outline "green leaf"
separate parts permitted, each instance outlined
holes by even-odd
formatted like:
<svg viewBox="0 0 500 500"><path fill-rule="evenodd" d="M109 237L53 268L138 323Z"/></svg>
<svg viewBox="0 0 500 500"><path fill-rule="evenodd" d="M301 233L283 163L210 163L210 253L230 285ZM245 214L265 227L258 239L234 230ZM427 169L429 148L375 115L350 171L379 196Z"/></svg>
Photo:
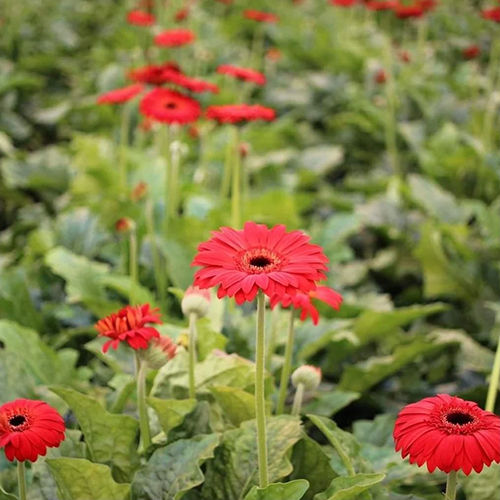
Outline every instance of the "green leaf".
<svg viewBox="0 0 500 500"><path fill-rule="evenodd" d="M193 272L191 267L192 253L191 249L187 249L178 242L171 239L167 240L163 238L157 238L156 241L159 247L159 249L166 261L167 272L174 286L185 290L192 282L193 278Z"/></svg>
<svg viewBox="0 0 500 500"><path fill-rule="evenodd" d="M240 428L228 431L223 434L221 445L217 448L214 459L207 464L206 479L202 489L202 498L213 500L240 500L250 487L257 484L257 459L256 426L255 421L248 421L241 424ZM267 418L267 432L269 481L275 482L291 473L292 467L288 457L288 451L302 436L300 418L288 416L279 416Z"/></svg>
<svg viewBox="0 0 500 500"><path fill-rule="evenodd" d="M360 393L347 391L347 392L336 390L329 392L318 393L313 401L304 406L304 413L310 413L312 414L330 417L347 406L352 402L360 398Z"/></svg>
<svg viewBox="0 0 500 500"><path fill-rule="evenodd" d="M84 459L76 458L58 458L54 459L47 459L47 463L56 481L60 498L67 500L129 500L130 490L130 484L119 484L114 481L111 475L111 470L107 466L100 464L96 464Z"/></svg>
<svg viewBox="0 0 500 500"><path fill-rule="evenodd" d="M148 404L156 411L161 426L166 435L168 435L169 431L181 424L186 416L193 411L196 405L196 400L194 399L177 400L173 399L166 400L152 397L148 398Z"/></svg>
<svg viewBox="0 0 500 500"><path fill-rule="evenodd" d="M241 389L227 386L215 386L210 389L215 399L222 409L224 415L230 420L232 424L238 427L243 422L255 418L255 396Z"/></svg>
<svg viewBox="0 0 500 500"><path fill-rule="evenodd" d="M479 474L473 471L469 476L464 477L460 480L463 485L467 498L475 500L491 500L497 497L500 490L500 465L496 464L492 464L490 467L486 468Z"/></svg>
<svg viewBox="0 0 500 500"><path fill-rule="evenodd" d="M300 500L304 495L309 486L308 480L299 479L285 483L274 483L269 485L265 488L260 488L255 485L245 497L244 500Z"/></svg>
<svg viewBox="0 0 500 500"><path fill-rule="evenodd" d="M136 472L132 486L135 499L140 500L153 500L166 499L177 500L181 498L185 492L202 483L204 479L200 466L207 460L213 457L214 449L218 446L219 438L215 433L210 435L201 435L189 440L181 439L155 451L145 467Z"/></svg>
<svg viewBox="0 0 500 500"><path fill-rule="evenodd" d="M126 415L118 415L107 412L97 400L76 391L61 387L52 387L51 390L65 401L75 414L81 429L85 437L85 441L88 447L91 460L115 466L121 477L129 477L138 464L138 459L136 449L136 438L138 430L138 423L136 419Z"/></svg>
<svg viewBox="0 0 500 500"><path fill-rule="evenodd" d="M203 361L215 349L224 351L228 339L221 333L212 329L210 319L206 318L201 318L196 322L197 330L197 340L198 360Z"/></svg>
<svg viewBox="0 0 500 500"><path fill-rule="evenodd" d="M341 476L333 479L330 485L326 491L315 496L313 500L353 500L357 499L359 495L373 486L381 482L385 478L385 474L355 474L357 475L347 477L345 476Z"/></svg>

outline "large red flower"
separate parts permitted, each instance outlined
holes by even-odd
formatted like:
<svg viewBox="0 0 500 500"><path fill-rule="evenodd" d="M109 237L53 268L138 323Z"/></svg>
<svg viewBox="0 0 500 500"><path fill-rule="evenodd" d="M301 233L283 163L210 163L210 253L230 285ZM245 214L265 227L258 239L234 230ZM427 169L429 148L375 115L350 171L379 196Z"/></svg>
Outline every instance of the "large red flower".
<svg viewBox="0 0 500 500"><path fill-rule="evenodd" d="M149 26L153 25L155 21L155 17L150 13L139 10L132 10L127 15L127 22L130 24L140 26Z"/></svg>
<svg viewBox="0 0 500 500"><path fill-rule="evenodd" d="M286 232L285 225L278 225L270 229L263 225L247 222L242 230L225 227L212 233L212 238L200 244L192 265L202 267L194 275L194 285L204 288L218 287L217 295L220 299L225 296L234 297L238 304L248 301L252 301L260 290L270 297L277 296L281 297L285 294L293 295L298 292L307 293L316 288L316 282L325 278L326 264L328 260L320 246L311 244L307 235L300 231Z"/></svg>
<svg viewBox="0 0 500 500"><path fill-rule="evenodd" d="M266 82L266 77L261 73L252 69L248 68L244 68L227 64L225 65L220 65L217 69L217 73L222 74L226 74L242 80L250 81L255 83L258 85L264 85Z"/></svg>
<svg viewBox="0 0 500 500"><path fill-rule="evenodd" d="M98 97L97 102L99 104L117 104L122 103L128 101L132 99L140 93L144 89L143 85L139 84L135 84L129 86L112 90L103 94Z"/></svg>
<svg viewBox="0 0 500 500"><path fill-rule="evenodd" d="M197 120L201 113L200 103L188 96L172 90L161 88L155 88L144 96L140 104L140 110L145 116L160 122L172 124L174 123L181 124L191 123Z"/></svg>
<svg viewBox="0 0 500 500"><path fill-rule="evenodd" d="M292 306L295 309L300 310L300 320L302 321L306 320L309 315L316 326L319 321L319 313L314 304L312 299L317 299L327 304L338 311L343 300L342 296L334 290L328 287L323 286L319 286L314 290L306 294L298 292L294 295L273 296L270 301L271 308L274 308L278 304L285 308Z"/></svg>
<svg viewBox="0 0 500 500"><path fill-rule="evenodd" d="M275 119L275 110L259 105L238 104L240 105L219 105L209 106L206 111L206 117L219 122L220 123L237 123L245 121L251 121L260 120L271 121Z"/></svg>
<svg viewBox="0 0 500 500"><path fill-rule="evenodd" d="M494 8L485 9L481 11L481 15L484 19L491 20L495 22L500 23L500 7L492 7Z"/></svg>
<svg viewBox="0 0 500 500"><path fill-rule="evenodd" d="M193 32L187 29L171 29L162 32L155 36L154 41L156 45L164 47L176 47L184 45L191 43L195 40L195 36Z"/></svg>
<svg viewBox="0 0 500 500"><path fill-rule="evenodd" d="M480 472L484 465L490 466L492 462L500 462L500 418L490 412L482 410L476 403L443 394L439 394L409 405L402 409L397 418L393 433L396 451L401 451L403 458L410 456L410 462L422 466L425 462L430 473L437 468L446 473L461 470L467 475L473 470Z"/></svg>
<svg viewBox="0 0 500 500"><path fill-rule="evenodd" d="M34 463L40 455L45 456L47 447L58 447L65 437L65 425L63 419L56 410L43 401L24 399L19 399L0 405L0 447L4 447L6 458L10 461L16 460L21 461L29 460Z"/></svg>
<svg viewBox="0 0 500 500"><path fill-rule="evenodd" d="M176 72L180 73L180 67L176 62L168 61L158 65L148 65L130 70L128 77L136 82L147 83L153 85L160 85L168 81L164 74L167 70L169 75L172 72Z"/></svg>
<svg viewBox="0 0 500 500"><path fill-rule="evenodd" d="M255 10L251 9L246 9L243 14L245 18L259 22L275 23L279 20L278 16L272 13Z"/></svg>
<svg viewBox="0 0 500 500"><path fill-rule="evenodd" d="M148 347L149 341L153 338L160 336L159 332L153 327L146 325L152 323L156 324L161 323L160 317L157 313L158 309L150 309L150 304L146 304L139 306L127 306L118 311L98 321L95 325L96 330L99 332L99 336L109 337L111 339L104 344L102 349L105 354L110 346L116 350L120 342L125 342L134 349L144 349Z"/></svg>

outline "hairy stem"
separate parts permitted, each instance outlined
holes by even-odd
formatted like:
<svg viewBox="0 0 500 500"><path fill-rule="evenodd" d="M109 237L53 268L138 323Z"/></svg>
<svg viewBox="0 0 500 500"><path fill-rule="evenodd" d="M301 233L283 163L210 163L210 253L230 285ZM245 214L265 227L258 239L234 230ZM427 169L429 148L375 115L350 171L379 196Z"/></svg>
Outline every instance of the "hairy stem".
<svg viewBox="0 0 500 500"><path fill-rule="evenodd" d="M276 414L283 414L288 390L288 384L291 372L294 340L294 328L295 310L291 307L290 311L287 341L285 349L284 360L281 376L279 393Z"/></svg>

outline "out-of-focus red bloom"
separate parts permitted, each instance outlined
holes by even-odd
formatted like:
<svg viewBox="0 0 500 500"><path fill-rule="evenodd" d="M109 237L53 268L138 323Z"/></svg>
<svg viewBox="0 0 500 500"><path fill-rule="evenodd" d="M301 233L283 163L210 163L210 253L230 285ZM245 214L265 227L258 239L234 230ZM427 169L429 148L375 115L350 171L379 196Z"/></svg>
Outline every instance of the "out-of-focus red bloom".
<svg viewBox="0 0 500 500"><path fill-rule="evenodd" d="M152 129L153 125L153 120L147 117L143 117L143 118L139 124L138 126L141 131L144 132L148 132Z"/></svg>
<svg viewBox="0 0 500 500"><path fill-rule="evenodd" d="M397 3L398 3L397 0L371 0L364 3L365 7L369 10L375 11L392 10L396 7Z"/></svg>
<svg viewBox="0 0 500 500"><path fill-rule="evenodd" d="M484 19L491 20L495 22L500 23L500 7L492 7L494 8L485 9L481 11L481 15Z"/></svg>
<svg viewBox="0 0 500 500"><path fill-rule="evenodd" d="M156 121L172 124L174 123L181 124L185 124L193 122L197 120L201 113L200 103L190 97L175 91L169 89L159 88L155 88L144 96L140 104L140 111L146 116Z"/></svg>
<svg viewBox="0 0 500 500"><path fill-rule="evenodd" d="M410 456L410 462L422 466L425 462L430 473L437 468L446 473L462 470L467 476L473 469L479 473L484 465L490 466L492 462L500 462L500 418L492 413L483 410L475 403L444 394L439 395L426 398L416 403L410 404L403 408L396 419L393 435L397 452L401 450L403 458Z"/></svg>
<svg viewBox="0 0 500 500"><path fill-rule="evenodd" d="M308 236L300 231L287 232L285 226L279 225L271 228L252 222L247 222L242 230L225 227L213 232L209 240L200 244L192 265L202 267L194 275L194 284L202 288L210 288L218 286L217 294L219 298L227 296L235 298L238 305L246 301L253 301L260 290L270 297L277 296L281 297L285 294L293 295L299 292L307 293L316 288L316 282L325 277L327 259L320 246L311 244Z"/></svg>
<svg viewBox="0 0 500 500"><path fill-rule="evenodd" d="M279 21L279 17L272 13L255 10L251 9L246 9L243 14L245 18L259 22L275 23Z"/></svg>
<svg viewBox="0 0 500 500"><path fill-rule="evenodd" d="M0 405L0 446L5 448L5 456L10 461L16 459L21 462L28 460L34 463L39 456L45 456L47 447L58 447L65 438L65 426L63 418L55 409L43 401L24 399L19 399Z"/></svg>
<svg viewBox="0 0 500 500"><path fill-rule="evenodd" d="M398 56L401 61L405 63L407 63L411 62L411 56L409 52L405 50L402 50L398 52Z"/></svg>
<svg viewBox="0 0 500 500"><path fill-rule="evenodd" d="M126 87L115 89L100 95L97 100L97 104L117 104L126 102L132 99L142 92L144 86L140 84L134 84Z"/></svg>
<svg viewBox="0 0 500 500"><path fill-rule="evenodd" d="M185 7L178 10L175 15L174 18L176 22L180 22L188 18L190 11L188 7Z"/></svg>
<svg viewBox="0 0 500 500"><path fill-rule="evenodd" d="M231 5L233 2L233 0L215 0L218 1L220 3L222 3L227 5Z"/></svg>
<svg viewBox="0 0 500 500"><path fill-rule="evenodd" d="M476 58L481 52L481 50L479 46L475 44L469 46L464 48L462 51L462 55L464 59L469 60Z"/></svg>
<svg viewBox="0 0 500 500"><path fill-rule="evenodd" d="M244 158L247 157L250 151L250 146L248 143L244 142L240 143L238 148L240 157Z"/></svg>
<svg viewBox="0 0 500 500"><path fill-rule="evenodd" d="M275 111L271 108L258 105L237 104L239 105L229 105L209 106L206 111L206 117L219 122L220 123L237 123L245 121L253 121L258 120L271 121L275 119Z"/></svg>
<svg viewBox="0 0 500 500"><path fill-rule="evenodd" d="M384 84L387 80L387 75L384 69L378 69L374 75L374 79L377 84Z"/></svg>
<svg viewBox="0 0 500 500"><path fill-rule="evenodd" d="M425 10L419 3L407 4L403 4L398 2L393 9L396 16L400 19L418 18L424 16Z"/></svg>
<svg viewBox="0 0 500 500"><path fill-rule="evenodd" d="M345 8L354 6L357 2L357 0L329 0L329 3L332 5L340 7L345 7Z"/></svg>
<svg viewBox="0 0 500 500"><path fill-rule="evenodd" d="M281 59L282 55L281 50L275 47L270 47L267 51L265 55L267 59L271 61L276 62Z"/></svg>
<svg viewBox="0 0 500 500"><path fill-rule="evenodd" d="M181 46L192 43L195 39L195 35L191 30L178 28L180 29L173 29L164 31L155 36L154 41L156 45L163 47L176 47Z"/></svg>
<svg viewBox="0 0 500 500"><path fill-rule="evenodd" d="M267 82L264 74L249 68L245 68L226 64L224 65L220 65L217 69L217 73L229 75L242 80L250 81L259 85L263 85Z"/></svg>
<svg viewBox="0 0 500 500"><path fill-rule="evenodd" d="M115 350L121 342L126 342L132 349L146 349L151 339L160 336L159 332L153 327L146 325L152 323L157 324L161 323L160 317L157 313L159 309L150 309L150 304L146 304L139 306L127 306L118 311L98 321L95 325L96 330L99 332L99 336L103 336L111 338L102 346L102 350L105 354L110 346Z"/></svg>
<svg viewBox="0 0 500 500"><path fill-rule="evenodd" d="M190 125L188 128L188 133L190 137L194 139L198 139L200 135L200 133L198 129L195 125Z"/></svg>
<svg viewBox="0 0 500 500"><path fill-rule="evenodd" d="M130 24L140 26L150 26L155 23L155 19L154 15L144 11L138 10L132 10L127 15L127 22Z"/></svg>
<svg viewBox="0 0 500 500"><path fill-rule="evenodd" d="M174 71L180 73L180 67L176 62L168 61L159 65L149 65L133 69L129 71L128 76L130 79L137 82L146 83L153 85L161 85L167 81L164 76L164 71L172 72Z"/></svg>
<svg viewBox="0 0 500 500"><path fill-rule="evenodd" d="M273 296L270 301L271 308L274 308L279 303L283 308L287 308L291 306L295 309L300 310L300 320L303 321L310 316L314 324L317 325L319 321L319 313L314 304L312 299L317 299L327 304L334 309L339 310L343 299L339 293L329 287L319 286L316 289L306 294L302 293L296 293L295 295Z"/></svg>
<svg viewBox="0 0 500 500"><path fill-rule="evenodd" d="M219 89L217 85L200 79L189 77L178 71L164 70L163 74L164 82L168 82L176 85L181 86L195 93L206 92L218 93Z"/></svg>
<svg viewBox="0 0 500 500"><path fill-rule="evenodd" d="M119 219L118 219L115 224L115 230L120 233L122 233L130 231L135 225L134 221L131 219L127 217L123 217Z"/></svg>
<svg viewBox="0 0 500 500"><path fill-rule="evenodd" d="M143 181L139 181L132 190L131 195L131 200L135 202L139 201L145 197L148 191L148 184Z"/></svg>

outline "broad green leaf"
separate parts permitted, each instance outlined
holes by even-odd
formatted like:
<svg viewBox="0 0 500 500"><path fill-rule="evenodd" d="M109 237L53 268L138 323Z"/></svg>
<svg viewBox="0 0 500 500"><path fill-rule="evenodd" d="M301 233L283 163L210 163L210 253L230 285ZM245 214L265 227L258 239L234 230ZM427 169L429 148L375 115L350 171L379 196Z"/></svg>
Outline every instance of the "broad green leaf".
<svg viewBox="0 0 500 500"><path fill-rule="evenodd" d="M330 417L354 401L360 398L360 394L356 392L346 392L338 390L318 393L313 401L312 401L303 407L304 413L310 413L312 414Z"/></svg>
<svg viewBox="0 0 500 500"><path fill-rule="evenodd" d="M193 277L193 272L190 266L193 255L191 249L185 247L180 243L171 239L167 240L163 238L157 238L156 241L160 251L164 258L165 258L167 271L169 277L175 287L185 289L192 283Z"/></svg>
<svg viewBox="0 0 500 500"><path fill-rule="evenodd" d="M500 465L493 463L490 467L486 468L479 474L473 471L469 476L461 478L461 483L462 483L468 499L477 500L492 500L497 497L498 493L500 490Z"/></svg>
<svg viewBox="0 0 500 500"><path fill-rule="evenodd" d="M369 489L373 486L381 482L385 478L385 474L357 474L353 476L340 476L332 480L331 484L325 492L318 494L314 497L314 500L354 500L358 498L358 495Z"/></svg>
<svg viewBox="0 0 500 500"><path fill-rule="evenodd" d="M63 399L75 414L76 418L85 437L85 441L88 447L91 459L94 461L111 465L117 468L121 477L129 477L138 464L138 459L136 451L136 438L138 430L138 421L130 416L113 414L106 411L99 402L92 398L76 391L61 387L52 387L52 391Z"/></svg>
<svg viewBox="0 0 500 500"><path fill-rule="evenodd" d="M309 486L308 480L299 479L298 480L294 480L287 483L274 483L269 485L265 488L261 488L254 486L250 492L245 496L244 500L301 500Z"/></svg>
<svg viewBox="0 0 500 500"><path fill-rule="evenodd" d="M202 489L202 498L213 500L240 500L247 491L258 482L257 465L256 421L248 421L241 424L240 428L228 431L223 434L221 445L217 448L214 459L207 464L206 479ZM275 482L291 473L292 467L288 457L288 451L302 436L300 420L296 417L285 416L267 418L267 433L268 455L269 481Z"/></svg>
<svg viewBox="0 0 500 500"><path fill-rule="evenodd" d="M201 318L196 322L197 328L197 340L198 360L203 361L215 349L223 351L225 348L228 339L222 334L212 329L210 319L206 318ZM212 303L216 300L220 302L218 299L212 299ZM211 303L211 308L213 307Z"/></svg>
<svg viewBox="0 0 500 500"><path fill-rule="evenodd" d="M353 435L361 442L369 443L378 446L389 446L393 449L393 432L395 416L388 414L378 415L374 420L357 420L353 425Z"/></svg>
<svg viewBox="0 0 500 500"><path fill-rule="evenodd" d="M222 409L224 415L237 427L244 421L255 418L255 396L241 389L227 386L214 386L210 389L215 399Z"/></svg>
<svg viewBox="0 0 500 500"><path fill-rule="evenodd" d="M112 477L110 468L105 465L93 463L87 460L78 458L58 458L54 459L47 459L47 463L56 481L60 498L67 500L129 500L130 492L130 484L119 484L114 481Z"/></svg>
<svg viewBox="0 0 500 500"><path fill-rule="evenodd" d="M304 149L300 155L298 161L300 166L312 171L317 175L323 175L343 163L344 157L344 152L342 146L322 145L318 145Z"/></svg>
<svg viewBox="0 0 500 500"><path fill-rule="evenodd" d="M214 434L209 435L201 435L189 440L181 439L155 451L145 466L136 472L132 485L135 500L158 500L162 499L177 500L181 498L185 492L202 483L204 479L200 466L207 460L212 458L220 438Z"/></svg>
<svg viewBox="0 0 500 500"><path fill-rule="evenodd" d="M166 400L152 397L148 398L148 403L155 411L157 415L161 426L166 435L168 435L169 431L181 424L186 416L193 411L196 405L196 400L194 399L177 400L173 399Z"/></svg>

